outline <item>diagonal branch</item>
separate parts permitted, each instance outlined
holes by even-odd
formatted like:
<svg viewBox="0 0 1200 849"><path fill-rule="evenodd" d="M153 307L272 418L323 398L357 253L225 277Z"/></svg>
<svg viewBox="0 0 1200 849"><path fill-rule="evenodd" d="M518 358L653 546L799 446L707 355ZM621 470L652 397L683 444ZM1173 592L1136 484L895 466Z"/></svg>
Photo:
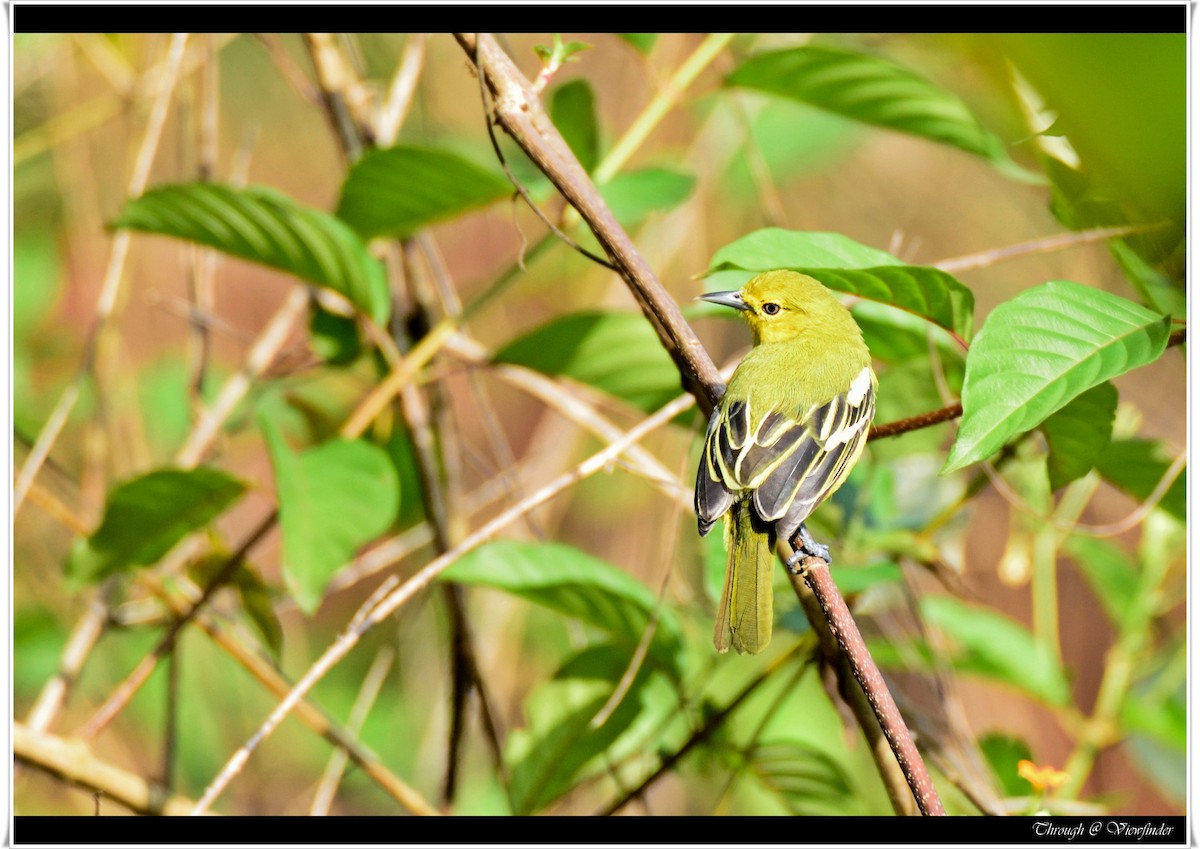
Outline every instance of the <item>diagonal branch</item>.
<svg viewBox="0 0 1200 849"><path fill-rule="evenodd" d="M654 276L543 109L535 91L491 35L456 32L455 37L484 77L495 99L495 119L549 179L586 222L615 265L679 369L684 387L694 395L706 416L724 392L724 385L711 359L679 311L676 304ZM923 813L944 813L925 767L879 672L861 674L852 656L851 666L870 703L917 802ZM844 654L856 655L858 647L875 669L852 617L832 580L807 579ZM809 575L821 570L807 570Z"/></svg>

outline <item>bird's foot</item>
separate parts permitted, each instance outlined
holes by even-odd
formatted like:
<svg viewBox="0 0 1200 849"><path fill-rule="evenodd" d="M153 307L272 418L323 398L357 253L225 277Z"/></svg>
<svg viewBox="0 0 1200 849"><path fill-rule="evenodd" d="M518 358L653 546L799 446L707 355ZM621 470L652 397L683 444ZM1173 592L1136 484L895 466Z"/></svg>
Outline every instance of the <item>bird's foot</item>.
<svg viewBox="0 0 1200 849"><path fill-rule="evenodd" d="M829 547L816 541L803 523L799 528L798 535L801 545L786 562L789 571L796 573L800 572L799 565L802 560L809 556L819 557L828 565L832 563Z"/></svg>

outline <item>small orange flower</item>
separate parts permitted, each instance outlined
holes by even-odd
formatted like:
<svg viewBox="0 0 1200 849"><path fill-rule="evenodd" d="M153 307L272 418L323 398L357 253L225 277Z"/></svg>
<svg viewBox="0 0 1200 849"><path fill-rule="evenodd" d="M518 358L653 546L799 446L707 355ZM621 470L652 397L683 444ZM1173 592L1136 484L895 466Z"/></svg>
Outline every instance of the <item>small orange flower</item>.
<svg viewBox="0 0 1200 849"><path fill-rule="evenodd" d="M1040 767L1028 760L1020 760L1018 764L1018 775L1031 783L1036 791L1043 792L1048 789L1055 789L1065 784L1068 778L1068 774L1051 766Z"/></svg>

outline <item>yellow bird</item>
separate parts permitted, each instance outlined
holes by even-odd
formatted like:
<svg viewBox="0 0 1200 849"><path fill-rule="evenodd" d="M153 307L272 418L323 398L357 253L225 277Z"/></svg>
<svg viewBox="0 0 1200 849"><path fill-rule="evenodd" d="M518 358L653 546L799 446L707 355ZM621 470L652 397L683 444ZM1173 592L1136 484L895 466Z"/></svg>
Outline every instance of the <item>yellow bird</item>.
<svg viewBox="0 0 1200 849"><path fill-rule="evenodd" d="M862 452L874 413L877 381L861 330L848 310L817 280L790 270L760 273L738 291L709 293L701 298L739 310L753 332L755 346L738 366L709 422L696 482L695 501L699 532L703 537L719 517L726 516L725 539L729 562L713 638L718 652L758 653L767 646L773 629L772 584L775 540L800 534L801 547L787 562L793 568L804 555L817 555L830 562L829 549L813 540L803 523L818 505L837 490Z"/></svg>

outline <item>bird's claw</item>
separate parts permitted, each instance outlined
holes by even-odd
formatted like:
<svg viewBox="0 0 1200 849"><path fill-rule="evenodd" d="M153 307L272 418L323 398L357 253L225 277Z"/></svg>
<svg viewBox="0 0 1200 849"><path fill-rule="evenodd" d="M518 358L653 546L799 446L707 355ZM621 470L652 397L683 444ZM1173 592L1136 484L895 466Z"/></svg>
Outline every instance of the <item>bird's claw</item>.
<svg viewBox="0 0 1200 849"><path fill-rule="evenodd" d="M794 573L800 573L799 564L805 557L812 556L818 557L824 561L826 565L830 565L832 561L829 546L816 542L805 526L801 524L798 534L800 546L788 559L786 563L788 570Z"/></svg>

